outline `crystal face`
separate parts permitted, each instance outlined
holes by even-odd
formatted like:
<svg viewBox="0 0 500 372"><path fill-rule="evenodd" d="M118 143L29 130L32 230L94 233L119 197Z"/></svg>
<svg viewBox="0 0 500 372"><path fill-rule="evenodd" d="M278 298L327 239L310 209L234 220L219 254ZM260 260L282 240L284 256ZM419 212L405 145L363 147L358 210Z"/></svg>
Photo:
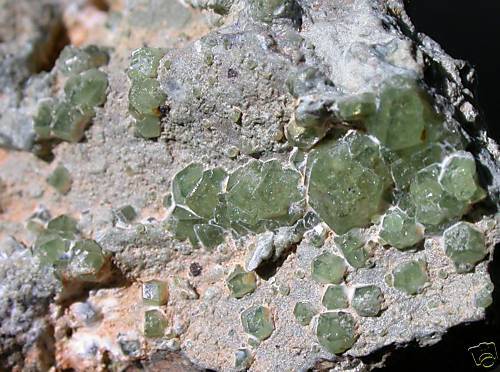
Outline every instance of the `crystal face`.
<svg viewBox="0 0 500 372"><path fill-rule="evenodd" d="M294 315L298 323L302 325L303 326L308 326L310 323L313 317L316 315L317 311L313 305L311 303L307 302L297 302L294 307L293 312Z"/></svg>
<svg viewBox="0 0 500 372"><path fill-rule="evenodd" d="M417 223L414 218L408 216L405 212L398 208L394 208L389 210L384 217L381 225L380 238L385 242L398 249L403 250L410 248L424 239L424 230L423 226Z"/></svg>
<svg viewBox="0 0 500 372"><path fill-rule="evenodd" d="M401 264L396 267L393 272L393 281L394 287L410 295L414 295L421 292L425 285L429 280L426 267L426 263L422 261L409 261Z"/></svg>
<svg viewBox="0 0 500 372"><path fill-rule="evenodd" d="M270 337L274 329L274 323L272 315L269 309L263 306L253 306L249 308L242 312L241 317L242 324L245 332L253 336L262 341Z"/></svg>
<svg viewBox="0 0 500 372"><path fill-rule="evenodd" d="M90 45L82 49L77 48L73 46L66 46L61 53L57 61L57 67L62 73L69 76L78 74L88 70L106 65L109 61L109 57L106 51L102 48L92 45Z"/></svg>
<svg viewBox="0 0 500 372"><path fill-rule="evenodd" d="M368 224L373 216L383 208L383 199L384 193L390 185L390 178L389 171L380 152L379 146L367 136L355 133L351 133L338 141L324 141L312 150L308 161L309 179L308 195L310 205L327 224L338 234L343 234L355 227L362 227Z"/></svg>
<svg viewBox="0 0 500 372"><path fill-rule="evenodd" d="M165 317L161 311L153 309L154 310L146 310L144 317L144 333L145 337L150 338L158 338L163 336L165 332L165 328L167 327L167 321Z"/></svg>
<svg viewBox="0 0 500 372"><path fill-rule="evenodd" d="M337 236L334 239L335 244L339 247L346 260L349 264L355 268L361 268L366 266L366 263L369 257L369 252L365 244L365 238L361 229L353 229L343 235Z"/></svg>
<svg viewBox="0 0 500 372"><path fill-rule="evenodd" d="M158 81L150 78L145 78L143 79L135 80L130 88L129 97L129 111L136 119L140 119L146 116L160 116L159 107L165 102L166 96L165 94L161 89Z"/></svg>
<svg viewBox="0 0 500 372"><path fill-rule="evenodd" d="M319 342L328 352L335 354L340 354L352 347L357 337L355 320L349 313L339 311L341 312L325 312L319 315L318 321L316 329L316 334Z"/></svg>
<svg viewBox="0 0 500 372"><path fill-rule="evenodd" d="M100 246L94 240L79 240L74 243L70 253L70 261L65 274L65 277L88 282L100 282L100 275L107 262L107 257L103 252Z"/></svg>
<svg viewBox="0 0 500 372"><path fill-rule="evenodd" d="M71 189L72 181L71 176L69 172L65 166L59 165L49 176L47 179L47 183L54 187L58 192L62 194L66 194Z"/></svg>
<svg viewBox="0 0 500 372"><path fill-rule="evenodd" d="M128 75L130 79L151 78L157 78L157 72L160 62L160 61L164 54L164 52L158 48L144 47L135 50L132 52L130 66L128 71Z"/></svg>
<svg viewBox="0 0 500 372"><path fill-rule="evenodd" d="M483 233L476 228L472 224L465 222L460 222L446 229L443 235L445 253L453 262L458 272L466 272L472 270L476 264L486 256L487 252Z"/></svg>
<svg viewBox="0 0 500 372"><path fill-rule="evenodd" d="M321 283L326 283L337 284L341 283L344 277L346 269L346 266L343 259L339 256L326 252L314 258L312 263L311 274L312 278L317 281Z"/></svg>
<svg viewBox="0 0 500 372"><path fill-rule="evenodd" d="M168 300L168 285L166 282L158 280L151 280L143 283L142 288L142 296L144 304L149 305L158 306L162 306L167 304Z"/></svg>
<svg viewBox="0 0 500 372"><path fill-rule="evenodd" d="M70 142L79 142L83 137L86 129L94 115L93 110L87 106L83 107L74 106L68 102L62 101L55 107L53 116L52 127L52 135L56 138Z"/></svg>
<svg viewBox="0 0 500 372"><path fill-rule="evenodd" d="M381 289L377 286L373 285L358 287L355 289L352 301L352 306L360 316L367 317L372 317L376 316L380 313L382 305L383 297Z"/></svg>
<svg viewBox="0 0 500 372"><path fill-rule="evenodd" d="M325 306L327 310L333 310L346 308L350 305L345 290L342 286L338 285L329 285L326 290L323 296L322 301L323 306Z"/></svg>
<svg viewBox="0 0 500 372"><path fill-rule="evenodd" d="M227 285L231 292L231 295L236 298L241 298L248 294L253 292L256 288L256 278L254 272L247 272L238 264L229 276L226 281Z"/></svg>
<svg viewBox="0 0 500 372"><path fill-rule="evenodd" d="M47 227L48 232L56 234L61 237L67 239L73 239L78 232L77 221L71 217L66 215L61 215L55 218L54 218L48 222Z"/></svg>
<svg viewBox="0 0 500 372"><path fill-rule="evenodd" d="M95 69L91 69L80 74L69 78L66 83L64 89L66 95L66 99L73 105L87 107L95 107L103 105L106 100L106 90L108 86L108 80L107 75L103 72Z"/></svg>

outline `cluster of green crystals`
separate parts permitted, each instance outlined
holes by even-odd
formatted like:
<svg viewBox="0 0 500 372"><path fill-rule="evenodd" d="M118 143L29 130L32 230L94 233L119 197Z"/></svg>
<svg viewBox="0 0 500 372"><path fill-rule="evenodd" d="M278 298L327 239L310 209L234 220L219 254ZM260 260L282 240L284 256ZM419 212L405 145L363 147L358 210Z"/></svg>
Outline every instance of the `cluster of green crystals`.
<svg viewBox="0 0 500 372"><path fill-rule="evenodd" d="M35 255L39 257L40 263L45 266L50 266L54 268L55 272L63 281L92 282L100 282L106 279L107 275L106 265L109 261L109 257L94 240L80 238L76 220L66 215L61 215L49 221L45 227L40 230L33 248Z"/></svg>
<svg viewBox="0 0 500 372"><path fill-rule="evenodd" d="M35 132L39 141L45 141L54 139L72 142L78 142L83 138L85 130L95 115L95 108L104 104L106 100L108 83L107 75L98 68L108 63L109 57L105 51L95 46L91 46L81 49L68 45L61 54L57 62L57 69L67 78L64 87L64 95L59 98L43 100L39 105L38 110L33 119Z"/></svg>
<svg viewBox="0 0 500 372"><path fill-rule="evenodd" d="M135 131L138 136L145 138L156 138L160 136L161 130L160 119L161 113L160 108L165 102L166 97L165 93L161 90L160 85L156 78L160 62L164 54L161 49L148 47L144 47L136 50L132 53L128 76L131 82L129 94L129 112L135 119Z"/></svg>
<svg viewBox="0 0 500 372"><path fill-rule="evenodd" d="M300 183L301 177L297 171L282 167L278 160L264 162L253 160L229 174L221 168L204 170L200 164L191 164L177 174L172 181L172 195L174 204L166 227L180 240L188 239L194 245L200 244L209 250L224 242L224 231L231 231L237 234L257 233L283 226L291 225L299 219L303 213L304 198Z"/></svg>

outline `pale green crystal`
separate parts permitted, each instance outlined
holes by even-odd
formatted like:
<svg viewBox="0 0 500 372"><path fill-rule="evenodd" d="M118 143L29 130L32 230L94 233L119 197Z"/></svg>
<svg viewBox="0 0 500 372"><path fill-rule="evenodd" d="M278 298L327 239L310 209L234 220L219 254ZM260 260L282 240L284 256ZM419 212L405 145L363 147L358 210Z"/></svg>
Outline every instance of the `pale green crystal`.
<svg viewBox="0 0 500 372"><path fill-rule="evenodd" d="M204 220L187 209L181 206L175 206L168 219L166 227L172 233L176 239L183 240L189 239L192 245L197 245L198 241L194 230L194 226L199 224L203 224Z"/></svg>
<svg viewBox="0 0 500 372"><path fill-rule="evenodd" d="M251 366L253 359L253 357L249 349L241 348L235 352L235 368L237 372L244 371L245 371Z"/></svg>
<svg viewBox="0 0 500 372"><path fill-rule="evenodd" d="M200 216L209 219L213 217L217 205L219 201L219 194L221 194L223 190L224 182L227 176L226 172L221 168L216 168L204 171L201 178L187 196L185 202L189 208Z"/></svg>
<svg viewBox="0 0 500 372"><path fill-rule="evenodd" d="M389 188L391 182L388 168L384 162L378 146L373 140L363 134L351 133L337 141L333 140L325 141L310 153L308 162L309 176L309 203L324 221L338 234L343 234L354 227L361 227L369 224L372 217L382 209L384 192Z"/></svg>
<svg viewBox="0 0 500 372"><path fill-rule="evenodd" d="M105 50L94 45L90 45L82 49L69 45L63 49L57 61L57 66L62 73L66 75L75 75L90 69L99 67L105 65L109 62L109 56Z"/></svg>
<svg viewBox="0 0 500 372"><path fill-rule="evenodd" d="M45 233L38 237L35 243L35 254L39 257L41 265L55 265L64 264L67 260L67 254L69 246L68 242L64 240L56 234Z"/></svg>
<svg viewBox="0 0 500 372"><path fill-rule="evenodd" d="M67 168L62 165L58 165L55 169L49 176L47 179L47 183L56 189L60 194L66 194L71 189L72 181L71 176Z"/></svg>
<svg viewBox="0 0 500 372"><path fill-rule="evenodd" d="M343 235L337 236L334 239L335 244L339 247L346 260L349 264L355 268L361 268L366 266L366 263L370 255L365 243L365 238L361 229L352 229Z"/></svg>
<svg viewBox="0 0 500 372"><path fill-rule="evenodd" d="M474 225L466 222L460 222L446 229L443 235L445 253L453 262L458 272L466 272L472 270L476 264L486 256L487 252L483 233L477 229Z"/></svg>
<svg viewBox="0 0 500 372"><path fill-rule="evenodd" d="M451 155L444 161L440 177L440 181L445 191L450 194L458 200L469 202L476 202L486 195L478 184L475 163L473 156L470 153L463 151Z"/></svg>
<svg viewBox="0 0 500 372"><path fill-rule="evenodd" d="M272 315L270 311L267 307L257 305L249 308L242 312L241 317L242 324L245 332L253 336L262 341L270 337L274 329L274 323Z"/></svg>
<svg viewBox="0 0 500 372"><path fill-rule="evenodd" d="M99 282L102 271L107 261L107 257L103 252L100 246L94 240L78 240L71 249L71 256L67 274L70 279L76 279L91 282Z"/></svg>
<svg viewBox="0 0 500 372"><path fill-rule="evenodd" d="M164 336L165 330L167 326L167 321L165 317L161 311L153 309L154 310L149 310L145 312L144 321L144 336L148 338L158 338Z"/></svg>
<svg viewBox="0 0 500 372"><path fill-rule="evenodd" d="M131 79L150 78L157 78L157 72L161 58L164 56L163 50L158 48L143 47L137 49L132 52L131 58L130 67L128 71L128 75Z"/></svg>
<svg viewBox="0 0 500 372"><path fill-rule="evenodd" d="M408 216L405 212L398 208L394 208L389 210L383 218L381 227L380 236L381 239L388 244L402 250L410 248L423 240L424 234L424 230L423 226L417 223L414 217Z"/></svg>
<svg viewBox="0 0 500 372"><path fill-rule="evenodd" d="M374 114L377 108L374 94L369 93L365 93L358 96L349 97L338 102L338 115L341 120L348 122L360 122L366 120L366 118Z"/></svg>
<svg viewBox="0 0 500 372"><path fill-rule="evenodd" d="M422 261L411 261L400 264L393 270L393 281L394 287L410 295L414 295L420 292L429 280L426 267L426 263Z"/></svg>
<svg viewBox="0 0 500 372"><path fill-rule="evenodd" d="M226 281L228 287L231 292L231 295L236 298L241 298L248 294L253 292L256 288L256 278L254 272L248 272L244 271L240 265L237 265L228 277Z"/></svg>
<svg viewBox="0 0 500 372"><path fill-rule="evenodd" d="M34 130L37 136L37 139L42 140L51 138L51 125L53 118L53 112L55 104L53 100L44 100L39 104L36 115L33 118L33 124Z"/></svg>
<svg viewBox="0 0 500 372"><path fill-rule="evenodd" d="M48 222L47 227L47 231L51 233L56 234L66 239L73 239L78 232L77 221L71 217L67 215L61 215L54 218Z"/></svg>
<svg viewBox="0 0 500 372"><path fill-rule="evenodd" d="M203 175L203 166L196 163L192 163L187 166L176 174L172 181L172 189L173 199L176 204L185 204L186 198L194 189L202 177Z"/></svg>
<svg viewBox="0 0 500 372"><path fill-rule="evenodd" d="M194 231L196 236L198 240L202 245L204 247L209 251L216 247L224 242L224 230L220 227L216 225L208 224L198 224L194 226Z"/></svg>
<svg viewBox="0 0 500 372"><path fill-rule="evenodd" d="M94 107L103 105L106 100L106 92L108 85L108 80L107 75L103 72L95 69L91 69L80 74L70 77L67 81L64 88L66 98L71 105L80 106Z"/></svg>
<svg viewBox="0 0 500 372"><path fill-rule="evenodd" d="M133 80L129 93L129 110L132 115L138 119L149 115L156 116L160 116L159 107L164 104L166 97L165 93L161 90L159 82L157 80L149 78L142 79Z"/></svg>
<svg viewBox="0 0 500 372"><path fill-rule="evenodd" d="M147 305L158 306L162 306L167 304L168 298L168 285L165 281L155 280L151 280L143 283L142 288L142 293L143 303Z"/></svg>
<svg viewBox="0 0 500 372"><path fill-rule="evenodd" d="M341 309L349 307L349 302L345 290L342 286L338 285L329 285L326 290L323 296L322 300L322 304L329 310Z"/></svg>
<svg viewBox="0 0 500 372"><path fill-rule="evenodd" d="M360 316L367 317L372 317L376 316L380 313L382 305L383 297L381 289L377 286L373 285L358 287L355 289L351 304L352 306Z"/></svg>
<svg viewBox="0 0 500 372"><path fill-rule="evenodd" d="M301 301L303 302L297 302L294 307L293 312L294 315L298 323L302 325L303 326L308 326L310 323L313 317L316 315L317 311L315 307L309 302Z"/></svg>
<svg viewBox="0 0 500 372"><path fill-rule="evenodd" d="M326 312L319 315L316 331L316 333L319 343L329 352L335 354L340 354L351 348L355 342L357 337L356 330L356 324L354 318L349 314L341 311L339 312Z"/></svg>
<svg viewBox="0 0 500 372"><path fill-rule="evenodd" d="M492 294L493 290L493 286L492 284L488 284L479 290L476 294L474 300L476 306L482 308L486 308L492 305L493 301Z"/></svg>
<svg viewBox="0 0 500 372"><path fill-rule="evenodd" d="M126 205L116 210L115 213L116 218L122 222L126 223L130 223L131 222L136 218L137 214L134 208L130 205Z"/></svg>
<svg viewBox="0 0 500 372"><path fill-rule="evenodd" d="M82 107L75 106L65 101L62 101L56 105L52 125L52 135L57 138L70 142L78 142L83 138L85 130L94 115L94 111L90 108L86 106Z"/></svg>
<svg viewBox="0 0 500 372"><path fill-rule="evenodd" d="M312 263L311 270L311 275L313 279L321 283L325 283L338 284L343 280L346 270L346 266L343 259L339 256L332 254L328 252L325 252L314 259Z"/></svg>
<svg viewBox="0 0 500 372"><path fill-rule="evenodd" d="M143 117L135 121L135 133L140 137L148 139L153 138L158 138L161 134L161 124L160 120L157 116L149 115L144 115Z"/></svg>

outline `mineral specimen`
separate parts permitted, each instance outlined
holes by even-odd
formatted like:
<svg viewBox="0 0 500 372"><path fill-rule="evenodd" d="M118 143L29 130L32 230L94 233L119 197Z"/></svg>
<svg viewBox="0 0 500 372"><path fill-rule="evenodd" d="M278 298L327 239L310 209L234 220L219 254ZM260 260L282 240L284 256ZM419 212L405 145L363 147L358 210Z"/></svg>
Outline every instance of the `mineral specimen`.
<svg viewBox="0 0 500 372"><path fill-rule="evenodd" d="M245 332L253 336L262 341L270 337L274 329L274 323L272 315L269 309L263 306L253 306L249 308L242 312L241 317L241 321Z"/></svg>
<svg viewBox="0 0 500 372"><path fill-rule="evenodd" d="M227 279L227 285L230 290L233 297L237 298L241 298L247 294L252 293L256 288L256 278L254 272L245 272L242 267L238 265L234 269Z"/></svg>
<svg viewBox="0 0 500 372"><path fill-rule="evenodd" d="M348 313L340 311L341 312L325 312L320 314L316 328L316 333L319 343L327 350L332 353L337 354L343 353L353 345L357 338L356 329L356 324L354 318Z"/></svg>
<svg viewBox="0 0 500 372"><path fill-rule="evenodd" d="M321 283L326 283L337 284L341 283L344 277L346 269L346 266L343 259L340 256L325 252L315 258L312 263L311 271L311 275L313 279Z"/></svg>
<svg viewBox="0 0 500 372"><path fill-rule="evenodd" d="M312 319L317 313L317 311L314 306L309 302L297 302L294 307L293 312L294 316L298 323L304 326L308 326L310 323Z"/></svg>
<svg viewBox="0 0 500 372"><path fill-rule="evenodd" d="M359 229L353 229L343 235L337 236L334 238L335 244L339 247L348 263L355 268L360 268L365 267L367 261L369 257L369 252L365 245L365 240L362 231Z"/></svg>
<svg viewBox="0 0 500 372"><path fill-rule="evenodd" d="M58 192L62 194L66 194L71 188L72 181L71 176L67 168L62 165L58 165L54 170L47 179L47 183L54 187Z"/></svg>
<svg viewBox="0 0 500 372"><path fill-rule="evenodd" d="M483 233L476 228L472 224L465 222L460 222L446 229L443 235L445 253L453 262L458 272L466 272L472 270L476 264L486 256L487 252Z"/></svg>
<svg viewBox="0 0 500 372"><path fill-rule="evenodd" d="M326 289L322 299L322 304L329 310L343 309L349 307L349 302L345 290L342 286L338 285L329 285Z"/></svg>
<svg viewBox="0 0 500 372"><path fill-rule="evenodd" d="M381 289L378 286L370 285L369 286L357 287L354 292L352 300L352 306L360 316L367 317L372 317L376 316L380 313L382 305L383 297Z"/></svg>
<svg viewBox="0 0 500 372"><path fill-rule="evenodd" d="M410 295L414 295L422 291L424 287L429 280L426 268L426 263L422 261L410 261L401 264L394 269L393 274L393 281L394 287Z"/></svg>
<svg viewBox="0 0 500 372"><path fill-rule="evenodd" d="M424 228L416 222L414 218L409 217L405 212L398 208L396 208L388 211L383 218L381 226L380 237L384 242L401 250L404 250L413 246L424 239Z"/></svg>
<svg viewBox="0 0 500 372"><path fill-rule="evenodd" d="M142 296L144 304L148 305L157 306L161 306L165 305L168 301L168 285L165 281L155 280L151 280L143 283L142 288Z"/></svg>
<svg viewBox="0 0 500 372"><path fill-rule="evenodd" d="M154 309L150 310L147 310L144 315L144 333L145 337L150 338L158 338L163 336L165 332L167 325L167 321L165 317L161 311Z"/></svg>

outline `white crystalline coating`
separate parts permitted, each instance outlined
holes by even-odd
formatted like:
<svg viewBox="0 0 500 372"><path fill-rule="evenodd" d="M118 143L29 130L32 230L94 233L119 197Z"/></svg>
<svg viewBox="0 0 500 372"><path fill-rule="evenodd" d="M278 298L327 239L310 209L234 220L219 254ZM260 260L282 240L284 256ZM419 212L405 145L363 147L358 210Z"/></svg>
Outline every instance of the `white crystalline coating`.
<svg viewBox="0 0 500 372"><path fill-rule="evenodd" d="M273 254L274 247L273 243L274 233L270 232L266 232L257 236L255 242L255 249L251 254L246 266L246 271L252 271L258 268L261 263L271 258Z"/></svg>

